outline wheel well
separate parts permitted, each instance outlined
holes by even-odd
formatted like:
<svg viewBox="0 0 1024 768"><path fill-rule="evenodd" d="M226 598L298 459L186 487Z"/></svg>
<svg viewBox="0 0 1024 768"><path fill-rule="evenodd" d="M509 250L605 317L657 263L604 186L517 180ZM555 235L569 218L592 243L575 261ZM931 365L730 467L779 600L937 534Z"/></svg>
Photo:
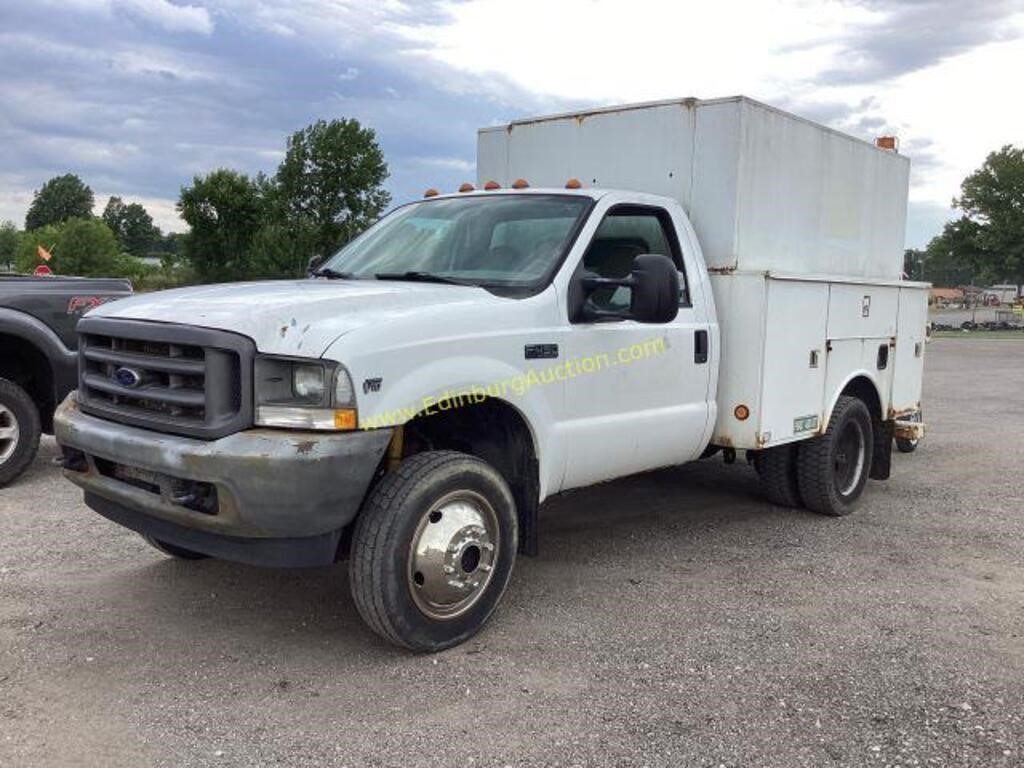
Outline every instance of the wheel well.
<svg viewBox="0 0 1024 768"><path fill-rule="evenodd" d="M55 406L54 397L54 380L52 368L46 356L33 344L19 337L0 333L0 377L10 380L26 391L36 405L39 411L43 432L52 433L52 417Z"/></svg>
<svg viewBox="0 0 1024 768"><path fill-rule="evenodd" d="M482 402L417 416L404 425L402 457L430 450L450 449L473 455L489 463L503 476L513 493L519 519L520 553L534 555L537 549L537 509L539 505L539 466L531 430L522 414L507 402L492 397Z"/></svg>
<svg viewBox="0 0 1024 768"><path fill-rule="evenodd" d="M863 401L871 413L873 421L878 422L882 421L882 411L881 402L875 385L870 379L864 376L858 376L848 382L840 394L855 397Z"/></svg>
<svg viewBox="0 0 1024 768"><path fill-rule="evenodd" d="M885 419L877 389L872 381L865 376L858 376L851 380L844 388L841 394L858 398L867 406L871 415L873 430L873 453L870 477L874 479L883 480L890 477L894 422Z"/></svg>

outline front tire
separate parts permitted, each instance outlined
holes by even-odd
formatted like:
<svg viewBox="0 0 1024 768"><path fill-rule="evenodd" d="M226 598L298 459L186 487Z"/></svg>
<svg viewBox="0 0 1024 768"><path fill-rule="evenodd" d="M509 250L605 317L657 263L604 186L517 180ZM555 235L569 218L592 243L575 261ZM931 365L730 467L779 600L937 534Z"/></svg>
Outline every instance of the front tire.
<svg viewBox="0 0 1024 768"><path fill-rule="evenodd" d="M871 415L863 401L849 396L841 396L837 402L824 435L801 443L798 461L798 479L800 492L806 507L812 511L831 516L844 516L853 511L868 479L873 457L873 432Z"/></svg>
<svg viewBox="0 0 1024 768"><path fill-rule="evenodd" d="M31 397L20 387L9 380L0 378L0 488L4 487L22 474L32 462L38 451L41 429L39 412Z"/></svg>
<svg viewBox="0 0 1024 768"><path fill-rule="evenodd" d="M438 651L458 644L477 634L496 608L509 582L518 546L518 530L515 503L507 483L495 469L476 457L451 451L435 451L410 456L374 488L355 525L350 562L351 591L359 613L371 629L386 640L415 651Z"/></svg>

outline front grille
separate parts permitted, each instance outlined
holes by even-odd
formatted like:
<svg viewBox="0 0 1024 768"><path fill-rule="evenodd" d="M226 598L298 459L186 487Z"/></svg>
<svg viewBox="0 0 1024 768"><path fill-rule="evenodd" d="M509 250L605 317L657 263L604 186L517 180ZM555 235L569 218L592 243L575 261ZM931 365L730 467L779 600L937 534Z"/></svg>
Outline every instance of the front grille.
<svg viewBox="0 0 1024 768"><path fill-rule="evenodd" d="M195 327L101 318L84 318L79 324L79 402L84 411L109 419L161 431L209 439L215 439L250 426L252 421L252 371L254 347L250 340L237 334Z"/></svg>

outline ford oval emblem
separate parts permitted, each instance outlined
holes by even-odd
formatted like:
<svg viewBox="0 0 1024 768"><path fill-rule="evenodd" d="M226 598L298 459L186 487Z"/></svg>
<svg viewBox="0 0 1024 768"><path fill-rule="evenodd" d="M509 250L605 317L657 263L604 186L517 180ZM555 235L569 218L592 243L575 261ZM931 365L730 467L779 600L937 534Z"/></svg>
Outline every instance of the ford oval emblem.
<svg viewBox="0 0 1024 768"><path fill-rule="evenodd" d="M126 367L119 367L114 373L114 379L122 386L130 388L137 387L142 381L142 377L140 373L134 369Z"/></svg>

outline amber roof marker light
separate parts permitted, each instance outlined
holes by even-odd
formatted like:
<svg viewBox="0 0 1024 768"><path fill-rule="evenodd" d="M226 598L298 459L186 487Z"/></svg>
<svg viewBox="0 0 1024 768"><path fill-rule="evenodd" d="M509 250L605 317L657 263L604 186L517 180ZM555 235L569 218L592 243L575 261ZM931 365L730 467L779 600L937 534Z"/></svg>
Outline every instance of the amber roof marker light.
<svg viewBox="0 0 1024 768"><path fill-rule="evenodd" d="M582 189L582 184L579 179L574 178L570 178L565 184L565 188L571 190L577 190Z"/></svg>
<svg viewBox="0 0 1024 768"><path fill-rule="evenodd" d="M520 190L529 188L529 183L525 179L519 178L514 181L512 185L511 185L513 189Z"/></svg>
<svg viewBox="0 0 1024 768"><path fill-rule="evenodd" d="M875 146L881 149L897 153L899 152L899 142L898 137L891 135L877 137L875 140Z"/></svg>
<svg viewBox="0 0 1024 768"><path fill-rule="evenodd" d="M424 193L423 198L430 198L438 196L440 194L438 190L434 188L428 188Z"/></svg>
<svg viewBox="0 0 1024 768"><path fill-rule="evenodd" d="M486 191L493 191L501 188L500 184L493 180L489 180L484 184L483 189Z"/></svg>
<svg viewBox="0 0 1024 768"><path fill-rule="evenodd" d="M461 184L457 191L460 193L465 193L475 191L475 188L473 184L466 182Z"/></svg>

